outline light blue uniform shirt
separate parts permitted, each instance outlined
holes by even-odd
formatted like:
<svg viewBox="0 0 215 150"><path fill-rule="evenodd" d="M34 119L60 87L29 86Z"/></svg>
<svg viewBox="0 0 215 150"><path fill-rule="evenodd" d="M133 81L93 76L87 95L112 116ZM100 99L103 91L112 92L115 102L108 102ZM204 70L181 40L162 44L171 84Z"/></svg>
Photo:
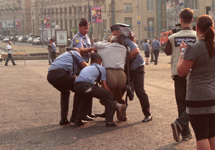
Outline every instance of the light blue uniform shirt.
<svg viewBox="0 0 215 150"><path fill-rule="evenodd" d="M86 48L90 48L91 46L90 37L89 39L88 35L83 36L79 31L74 37L72 41L72 42L71 46L74 47L80 48L81 47ZM85 53L87 54L83 54L81 55L85 61L86 62L88 63L89 62L90 54L91 53Z"/></svg>
<svg viewBox="0 0 215 150"><path fill-rule="evenodd" d="M148 43L145 43L143 46L144 51L149 51L149 47Z"/></svg>
<svg viewBox="0 0 215 150"><path fill-rule="evenodd" d="M73 58L70 52L66 52L61 55L54 60L54 61L48 70L49 71L53 70L54 69L63 69L70 72L71 75L73 75L77 72L78 66L81 62L85 62L84 61L80 54L78 53L80 52L75 51L71 51L73 55ZM73 70L73 60L74 62L74 73ZM73 59L74 56L74 61Z"/></svg>
<svg viewBox="0 0 215 150"><path fill-rule="evenodd" d="M101 73L101 80L106 81L106 69L102 66L98 64L94 63L92 64L91 65L84 68L83 68L78 76L78 77L75 81L75 83L80 82L87 82L91 83L95 85L95 81L98 79L99 75L99 70L96 68L98 67L100 69ZM94 65L97 65L97 67L96 66Z"/></svg>
<svg viewBox="0 0 215 150"><path fill-rule="evenodd" d="M56 46L53 42L51 46L52 46L52 47L51 51L54 52L52 51L56 52L57 50L56 51Z"/></svg>
<svg viewBox="0 0 215 150"><path fill-rule="evenodd" d="M144 65L144 63L145 65L144 60L140 53L134 58L134 59L132 63L130 65L130 71L135 70L139 67ZM132 50L138 47L133 41L132 42L130 38L126 38L125 40L125 44Z"/></svg>
<svg viewBox="0 0 215 150"><path fill-rule="evenodd" d="M154 40L152 43L152 49L155 50L159 50L159 46L161 46L159 41L158 40Z"/></svg>

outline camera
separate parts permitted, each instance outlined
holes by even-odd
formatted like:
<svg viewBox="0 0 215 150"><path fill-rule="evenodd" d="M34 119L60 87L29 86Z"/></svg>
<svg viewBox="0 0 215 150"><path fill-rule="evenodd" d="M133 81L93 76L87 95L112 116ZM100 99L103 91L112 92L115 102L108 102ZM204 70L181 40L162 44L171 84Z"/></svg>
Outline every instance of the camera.
<svg viewBox="0 0 215 150"><path fill-rule="evenodd" d="M173 28L172 31L173 34L179 32L181 29L181 24L179 23L174 25L176 26L175 27L177 28Z"/></svg>

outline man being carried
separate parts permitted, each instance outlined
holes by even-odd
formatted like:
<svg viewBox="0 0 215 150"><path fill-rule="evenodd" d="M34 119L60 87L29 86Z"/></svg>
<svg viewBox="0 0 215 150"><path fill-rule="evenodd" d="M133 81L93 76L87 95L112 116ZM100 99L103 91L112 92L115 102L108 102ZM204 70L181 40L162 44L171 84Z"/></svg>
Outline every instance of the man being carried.
<svg viewBox="0 0 215 150"><path fill-rule="evenodd" d="M102 59L102 63L105 68L107 72L106 79L107 77L107 84L113 94L113 97L115 101L115 104L120 103L124 104L123 105L122 110L120 110L123 114L121 117L119 114L119 109L117 112L117 117L119 121L121 121L125 120L125 114L126 106L124 101L122 101L122 97L125 89L126 83L126 75L124 71L124 69L126 58L126 50L125 46L121 45L121 40L119 36L113 36L110 41L111 42L110 44L106 43L99 42L95 43L95 47L97 50ZM103 117L106 115L104 114L100 114L97 116Z"/></svg>

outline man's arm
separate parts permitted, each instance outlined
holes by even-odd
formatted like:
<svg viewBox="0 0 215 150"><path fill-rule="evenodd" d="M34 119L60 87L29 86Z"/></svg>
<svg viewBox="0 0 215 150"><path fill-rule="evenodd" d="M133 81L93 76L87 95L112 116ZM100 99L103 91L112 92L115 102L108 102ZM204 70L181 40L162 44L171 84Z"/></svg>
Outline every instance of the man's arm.
<svg viewBox="0 0 215 150"><path fill-rule="evenodd" d="M95 47L87 48L80 47L79 50L81 54L86 54L87 53L95 50Z"/></svg>
<svg viewBox="0 0 215 150"><path fill-rule="evenodd" d="M80 63L81 67L83 68L89 65L84 61Z"/></svg>
<svg viewBox="0 0 215 150"><path fill-rule="evenodd" d="M131 51L129 54L129 60L131 60L137 56L140 52L139 48L138 47L132 50Z"/></svg>
<svg viewBox="0 0 215 150"><path fill-rule="evenodd" d="M164 50L164 51L167 56L172 55L172 46L170 41L168 39L167 44Z"/></svg>

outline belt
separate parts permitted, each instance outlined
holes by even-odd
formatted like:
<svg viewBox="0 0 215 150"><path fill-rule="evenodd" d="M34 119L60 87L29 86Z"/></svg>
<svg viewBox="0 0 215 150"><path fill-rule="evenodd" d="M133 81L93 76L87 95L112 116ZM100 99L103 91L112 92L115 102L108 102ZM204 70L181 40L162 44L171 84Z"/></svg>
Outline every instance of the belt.
<svg viewBox="0 0 215 150"><path fill-rule="evenodd" d="M120 68L106 68L106 70L123 70L124 72L124 69Z"/></svg>
<svg viewBox="0 0 215 150"><path fill-rule="evenodd" d="M62 70L68 73L70 72L60 68L56 68L51 70L48 72L52 72L58 70Z"/></svg>

